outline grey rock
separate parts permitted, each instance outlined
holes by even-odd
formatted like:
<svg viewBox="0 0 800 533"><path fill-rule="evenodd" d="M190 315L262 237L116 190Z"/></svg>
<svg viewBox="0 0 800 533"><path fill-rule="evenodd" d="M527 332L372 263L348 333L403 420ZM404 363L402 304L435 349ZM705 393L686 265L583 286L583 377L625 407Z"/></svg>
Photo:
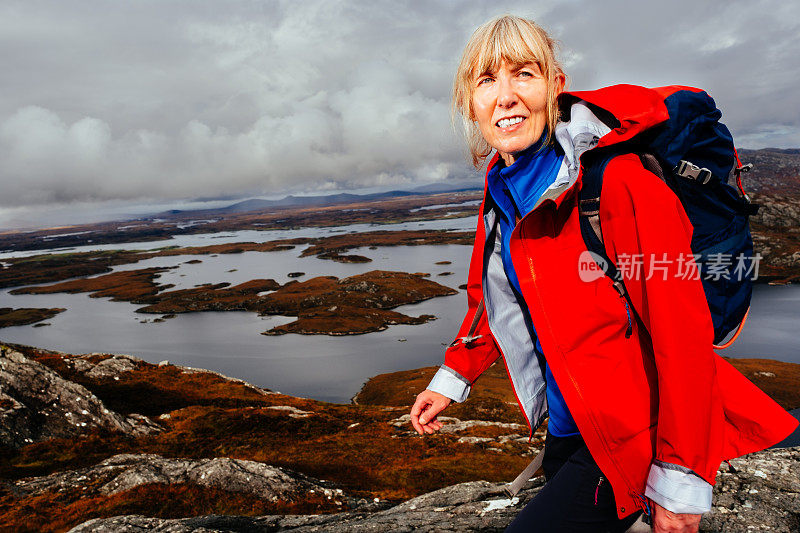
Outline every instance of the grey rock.
<svg viewBox="0 0 800 533"><path fill-rule="evenodd" d="M265 500L276 501L294 501L305 498L311 493L326 497L334 502L344 503L347 499L341 489L335 487L332 483L320 481L290 470L257 462L227 458L200 459L196 460L167 458L151 454L118 454L92 467L19 480L14 483L13 489L16 494L25 495L39 494L47 491L56 492L80 486L91 487L86 494L98 493L108 496L123 492L144 484L191 484L222 489L227 491L251 494Z"/></svg>
<svg viewBox="0 0 800 533"><path fill-rule="evenodd" d="M783 198L776 195L758 194L753 197L761 206L758 212L752 219L756 222L768 226L792 228L796 228L800 222L800 210L792 198Z"/></svg>
<svg viewBox="0 0 800 533"><path fill-rule="evenodd" d="M278 531L348 533L390 531L394 533L411 532L444 533L470 531L501 532L541 488L544 482L539 478L527 484L517 497L509 499L502 493L503 484L482 481L463 483L423 495L386 509L363 507L341 514L248 517L208 516L168 520L138 516L130 516L91 520L73 528L73 532L137 531L146 530L170 532L238 531L245 532L274 532ZM765 530L782 533L800 531L800 447L780 450L768 450L731 461L737 472L729 472L726 464L720 470L715 488L713 510L702 519L700 531L708 533ZM635 531L649 531L646 526L637 522Z"/></svg>
<svg viewBox="0 0 800 533"><path fill-rule="evenodd" d="M97 379L100 378L112 378L126 372L132 371L136 368L136 364L140 359L125 355L114 355L95 364L84 373L88 377ZM79 357L71 359L79 359Z"/></svg>
<svg viewBox="0 0 800 533"><path fill-rule="evenodd" d="M0 351L0 443L15 448L31 443L59 437L64 438L80 435L91 429L98 428L120 431L129 434L145 434L160 431L161 427L140 415L124 416L108 409L95 395L79 384L66 380L49 368L15 351L4 348Z"/></svg>
<svg viewBox="0 0 800 533"><path fill-rule="evenodd" d="M757 453L731 461L731 465L736 469L736 473L728 471L727 465L723 465L718 474L714 492L714 506L711 512L705 515L701 523L701 531L746 531L750 529L787 533L800 531L800 447L782 449L775 449Z"/></svg>

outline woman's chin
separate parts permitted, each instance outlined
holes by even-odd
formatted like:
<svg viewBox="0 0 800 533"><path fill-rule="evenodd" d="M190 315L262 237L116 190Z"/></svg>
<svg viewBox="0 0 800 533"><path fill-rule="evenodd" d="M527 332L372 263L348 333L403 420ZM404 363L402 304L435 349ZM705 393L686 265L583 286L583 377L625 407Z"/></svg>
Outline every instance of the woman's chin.
<svg viewBox="0 0 800 533"><path fill-rule="evenodd" d="M499 153L503 156L513 156L533 145L535 141L527 142L511 143L500 145L495 147Z"/></svg>

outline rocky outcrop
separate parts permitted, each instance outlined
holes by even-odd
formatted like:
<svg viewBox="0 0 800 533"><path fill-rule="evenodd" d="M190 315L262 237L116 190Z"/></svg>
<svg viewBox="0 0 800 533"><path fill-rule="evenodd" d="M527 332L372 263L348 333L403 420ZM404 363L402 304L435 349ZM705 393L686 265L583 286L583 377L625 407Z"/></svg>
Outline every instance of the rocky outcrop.
<svg viewBox="0 0 800 533"><path fill-rule="evenodd" d="M137 531L144 529L175 532L236 531L282 531L344 533L406 531L438 533L472 531L501 532L544 484L541 477L528 484L518 496L510 498L503 494L503 484L481 481L462 483L423 495L387 509L377 510L364 508L333 515L314 515L239 517L209 516L168 520L138 516L128 516L92 520L73 528L73 532ZM700 532L733 532L753 530L766 530L782 533L796 532L800 526L800 447L783 450L769 450L731 461L737 472L728 472L727 464L722 466L715 489L713 510L702 519ZM649 531L646 526L637 523L632 531Z"/></svg>
<svg viewBox="0 0 800 533"><path fill-rule="evenodd" d="M760 205L759 212L750 219L754 243L754 251L761 255L759 267L759 279L770 281L797 282L800 278L800 193L790 194L785 191L768 194L751 194L753 202Z"/></svg>
<svg viewBox="0 0 800 533"><path fill-rule="evenodd" d="M165 520L136 516L117 517L101 520L92 520L73 528L71 532L137 531L144 529L175 532L236 531L261 531L265 532L286 531L339 533L384 532L392 531L401 532L415 531L440 533L474 531L501 532L511 521L524 501L537 492L541 486L541 482L536 483L534 488L524 490L522 498L507 499L503 496L501 484L478 481L459 484L426 494L390 508L376 511L365 509L331 515L314 515L238 517L209 516L175 520Z"/></svg>
<svg viewBox="0 0 800 533"><path fill-rule="evenodd" d="M12 490L20 496L62 491L79 487L86 487L84 496L90 496L94 493L110 496L149 484L191 484L222 489L229 492L247 493L269 501L305 499L311 494L331 500L332 505L343 505L346 498L342 490L337 488L331 483L325 483L293 471L257 462L227 458L202 459L198 460L167 458L151 454L119 454L91 467L20 480L14 483Z"/></svg>
<svg viewBox="0 0 800 533"><path fill-rule="evenodd" d="M701 531L736 531L763 530L779 532L793 532L800 531L800 447L768 450L730 461L735 470L730 472L725 464L720 470L714 490L714 506L711 512L704 516L701 526Z"/></svg>
<svg viewBox="0 0 800 533"><path fill-rule="evenodd" d="M133 414L124 416L112 411L100 400L82 385L66 380L49 368L24 356L20 353L3 347L0 351L0 444L16 448L32 443L58 437L71 437L83 434L92 429L104 429L131 434L144 434L159 431L160 427L145 417Z"/></svg>

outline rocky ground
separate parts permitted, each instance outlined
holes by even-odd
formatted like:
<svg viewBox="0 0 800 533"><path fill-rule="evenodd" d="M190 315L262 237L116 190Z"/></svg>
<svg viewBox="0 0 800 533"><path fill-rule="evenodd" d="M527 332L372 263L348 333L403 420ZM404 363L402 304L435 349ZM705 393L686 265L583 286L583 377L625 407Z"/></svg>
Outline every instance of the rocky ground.
<svg viewBox="0 0 800 533"><path fill-rule="evenodd" d="M350 405L333 404L283 395L208 371L171 365L167 361L154 365L126 355L98 354L72 355L12 345L3 347L0 366L0 522L15 531L136 531L147 529L166 531L501 531L541 484L533 481L515 500L502 496L502 484L517 476L541 445L543 434L538 431L531 442L501 363L495 363L475 385L469 401L449 408L442 433L420 438L409 425L408 406L437 369L432 367L376 376L366 384ZM775 531L795 531L798 523L799 449L766 452L732 462L738 473L722 469L718 478L715 510L704 519L704 531L738 531L746 525L767 524ZM760 360L733 360L735 365L787 408L800 407L800 365Z"/></svg>
<svg viewBox="0 0 800 533"><path fill-rule="evenodd" d="M238 517L210 516L168 520L141 516L127 516L92 520L73 528L74 532L137 531L144 529L175 532L204 531L279 531L349 533L382 531L443 533L473 531L502 532L524 506L542 487L542 477L530 482L516 497L510 498L503 493L504 484L481 481L463 483L435 491L383 510L365 509L330 515L313 515ZM780 450L769 450L731 461L736 473L729 472L726 464L718 473L712 510L702 518L700 532L724 532L765 531L789 533L800 530L800 447ZM648 526L637 522L630 531L651 531Z"/></svg>
<svg viewBox="0 0 800 533"><path fill-rule="evenodd" d="M270 392L211 372L174 366L165 362L157 366L128 356L104 354L70 355L10 345L0 358L4 373L0 374L2 424L12 430L0 434L0 522L28 531L65 530L90 518L134 514L171 518L210 514L254 515L320 513L358 509L368 504L383 507L451 484L477 479L499 482L520 472L541 443L541 433L529 444L526 427L509 389L499 401L497 391L487 394L480 387L458 411L452 411L453 432L424 438L415 435L407 420L408 406L332 404ZM317 489L275 499L194 482L216 458L251 462L282 469L293 477L302 474L327 489L343 491L321 499ZM144 480L112 494L107 487L123 473ZM503 423L484 414L503 409ZM226 468L242 469L242 463L217 462ZM484 466L486 455L492 456L492 470L487 472ZM504 368L494 368L487 374L504 373ZM428 380L436 369L425 369Z"/></svg>
<svg viewBox="0 0 800 533"><path fill-rule="evenodd" d="M759 267L759 277L764 280L784 283L788 282L797 283L800 279L800 192L793 196L783 193L762 193L752 195L754 201L762 206L750 222L754 241L754 250L762 256Z"/></svg>

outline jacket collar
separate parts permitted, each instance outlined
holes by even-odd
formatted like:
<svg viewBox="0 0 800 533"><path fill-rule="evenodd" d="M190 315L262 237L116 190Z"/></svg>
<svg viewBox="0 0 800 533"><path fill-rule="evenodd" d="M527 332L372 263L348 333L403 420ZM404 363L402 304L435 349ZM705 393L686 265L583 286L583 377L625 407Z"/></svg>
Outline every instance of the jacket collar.
<svg viewBox="0 0 800 533"><path fill-rule="evenodd" d="M663 99L680 90L700 91L692 87L674 86L653 89L632 85L616 85L596 90L562 93L559 97L559 105L566 120L556 125L555 136L565 154L564 162L555 181L541 196L534 208L547 201L553 201L558 208L572 188L580 188L580 158L586 151L627 141L638 134L667 120L669 115ZM499 156L495 153L487 168L496 164Z"/></svg>

